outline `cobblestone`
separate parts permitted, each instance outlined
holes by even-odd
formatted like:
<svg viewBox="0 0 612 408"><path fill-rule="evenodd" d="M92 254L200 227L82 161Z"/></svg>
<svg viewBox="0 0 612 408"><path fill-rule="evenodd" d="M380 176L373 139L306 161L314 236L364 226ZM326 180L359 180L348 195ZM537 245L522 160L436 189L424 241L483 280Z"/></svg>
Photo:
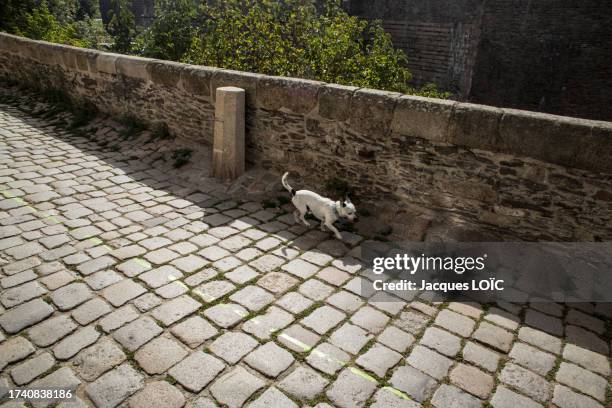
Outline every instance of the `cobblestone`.
<svg viewBox="0 0 612 408"><path fill-rule="evenodd" d="M48 389L52 388L61 389L68 389L73 391L74 393L81 382L74 374L72 370L68 367L63 367L40 379L36 380L30 384L30 388L35 389ZM32 405L36 408L46 407L54 403L60 402L60 399L36 399L31 401Z"/></svg>
<svg viewBox="0 0 612 408"><path fill-rule="evenodd" d="M0 385L79 385L78 400L61 402L59 408L169 406L196 408L252 406L395 407L490 406L500 408L555 406L560 408L601 407L608 403L610 367L609 305L499 302L486 308L475 302L432 303L427 294L389 302L362 286L361 236L343 231L344 242L336 241L330 233L294 224L291 204L264 210L258 190L277 188L278 175L250 173L229 188L208 177L206 159L175 171L165 158L165 141L143 144L143 138L121 139L121 124L99 119L81 129L88 138L49 125L40 115L35 119L13 107L0 103L0 189L24 200L0 196L0 250L3 256L0 277ZM181 137L172 140L172 149L183 147Z"/></svg>
<svg viewBox="0 0 612 408"><path fill-rule="evenodd" d="M128 364L123 364L118 367L108 372L90 384L85 388L85 392L98 408L113 408L117 406L131 395L144 386L144 377Z"/></svg>
<svg viewBox="0 0 612 408"><path fill-rule="evenodd" d="M145 288L141 285L129 279L125 279L105 288L101 293L103 297L113 305L113 306L118 307L146 292Z"/></svg>
<svg viewBox="0 0 612 408"><path fill-rule="evenodd" d="M200 308L201 304L192 298L186 295L185 295L164 303L152 310L152 316L160 321L167 326L191 314Z"/></svg>
<svg viewBox="0 0 612 408"><path fill-rule="evenodd" d="M132 305L127 305L114 311L100 320L99 324L102 329L107 333L112 331L122 326L126 323L130 322L138 318L139 315Z"/></svg>
<svg viewBox="0 0 612 408"><path fill-rule="evenodd" d="M147 408L155 406L170 408L181 408L185 403L185 398L179 390L165 381L157 381L146 385L145 387L130 399L130 408Z"/></svg>
<svg viewBox="0 0 612 408"><path fill-rule="evenodd" d="M0 316L0 325L7 333L16 333L23 329L39 322L43 320L53 313L53 308L41 299L35 299L13 308L7 311Z"/></svg>
<svg viewBox="0 0 612 408"><path fill-rule="evenodd" d="M554 390L552 402L560 408L602 408L602 405L598 403L594 400L584 395L577 393L566 387L562 385L556 385Z"/></svg>
<svg viewBox="0 0 612 408"><path fill-rule="evenodd" d="M361 350L372 337L372 335L359 327L346 322L339 328L333 332L329 339L331 343L352 354L358 354L359 350Z"/></svg>
<svg viewBox="0 0 612 408"><path fill-rule="evenodd" d="M113 337L121 344L130 351L134 351L164 331L156 323L156 322L148 317L143 317L126 325L114 332Z"/></svg>
<svg viewBox="0 0 612 408"><path fill-rule="evenodd" d="M100 337L100 333L92 326L88 326L70 335L53 347L53 352L56 358L60 360L66 360L78 353L82 349L92 344Z"/></svg>
<svg viewBox="0 0 612 408"><path fill-rule="evenodd" d="M2 369L9 364L22 359L35 352L34 346L26 339L22 337L14 337L0 344L0 369Z"/></svg>
<svg viewBox="0 0 612 408"><path fill-rule="evenodd" d="M542 408L542 406L534 401L522 395L512 391L500 384L496 389L496 390L491 400L491 405L495 408L515 408L519 407L523 408Z"/></svg>
<svg viewBox="0 0 612 408"><path fill-rule="evenodd" d="M506 352L510 350L513 339L513 334L497 326L484 322L483 321L474 333L472 337L477 340L494 348L501 351Z"/></svg>
<svg viewBox="0 0 612 408"><path fill-rule="evenodd" d="M457 407L468 408L477 408L482 407L482 403L476 398L451 385L442 384L434 394L431 401L432 405L437 408Z"/></svg>
<svg viewBox="0 0 612 408"><path fill-rule="evenodd" d="M554 355L543 352L523 343L515 343L509 355L516 363L533 371L538 374L545 376L554 366L556 358Z"/></svg>
<svg viewBox="0 0 612 408"><path fill-rule="evenodd" d="M397 368L390 379L390 383L395 387L417 401L423 402L431 397L437 385L437 383L435 379L410 366L406 365Z"/></svg>
<svg viewBox="0 0 612 408"><path fill-rule="evenodd" d="M496 371L500 360L500 356L495 352L490 350L475 343L471 342L467 342L462 352L463 358L467 361L477 365L482 368L488 371L492 372Z"/></svg>
<svg viewBox="0 0 612 408"><path fill-rule="evenodd" d="M600 401L604 402L606 398L606 388L608 384L606 380L602 377L573 364L562 362L556 375L556 380L561 383L587 394Z"/></svg>
<svg viewBox="0 0 612 408"><path fill-rule="evenodd" d="M35 281L33 282L29 282L3 291L0 295L0 303L8 309L40 296L48 291Z"/></svg>
<svg viewBox="0 0 612 408"><path fill-rule="evenodd" d="M248 372L248 371L239 365L231 371L225 374L215 381L211 387L211 393L217 400L231 408L237 408L242 406L247 399L257 391L265 386L265 382L261 379Z"/></svg>
<svg viewBox="0 0 612 408"><path fill-rule="evenodd" d="M111 312L112 308L105 302L99 298L94 298L73 310L72 315L77 322L82 325L86 325Z"/></svg>
<svg viewBox="0 0 612 408"><path fill-rule="evenodd" d="M425 347L420 346L416 346L412 351L410 355L407 359L408 363L429 375L437 379L441 379L446 376L446 375L453 361Z"/></svg>
<svg viewBox="0 0 612 408"><path fill-rule="evenodd" d="M17 385L21 385L26 384L47 371L55 364L55 360L49 353L45 352L24 362L13 368L10 373L13 380Z"/></svg>
<svg viewBox="0 0 612 408"><path fill-rule="evenodd" d="M253 402L248 406L254 408L267 408L272 407L285 408L298 408L298 405L290 399L277 389L272 386L263 393Z"/></svg>
<svg viewBox="0 0 612 408"><path fill-rule="evenodd" d="M355 375L350 369L345 369L339 374L337 380L328 388L326 395L335 405L342 408L359 407L364 406L369 397L373 394L376 389L376 383L360 376Z"/></svg>
<svg viewBox="0 0 612 408"><path fill-rule="evenodd" d="M149 374L161 374L167 371L168 369L188 355L188 352L175 341L165 337L161 336L146 344L135 353L134 358L143 369Z"/></svg>
<svg viewBox="0 0 612 408"><path fill-rule="evenodd" d="M527 395L540 402L546 401L550 395L550 386L545 379L529 371L514 364L507 364L502 371L500 375L500 380L503 382L520 390Z"/></svg>
<svg viewBox="0 0 612 408"><path fill-rule="evenodd" d="M450 378L451 382L466 391L482 399L487 399L494 385L493 377L472 366L464 364L458 364L450 373Z"/></svg>
<svg viewBox="0 0 612 408"><path fill-rule="evenodd" d="M454 357L459 351L461 347L461 339L458 337L444 330L439 329L435 327L430 327L425 331L420 343L421 344L433 349L449 357Z"/></svg>
<svg viewBox="0 0 612 408"><path fill-rule="evenodd" d="M194 348L201 344L218 333L217 329L204 319L198 316L194 316L174 326L171 330L171 332L188 346Z"/></svg>
<svg viewBox="0 0 612 408"><path fill-rule="evenodd" d="M322 306L314 311L302 320L302 324L320 334L324 334L327 332L339 323L346 317L345 314L329 306Z"/></svg>
<svg viewBox="0 0 612 408"><path fill-rule="evenodd" d="M306 400L311 400L322 393L329 381L310 368L301 366L297 368L280 382L278 386L283 390L299 399Z"/></svg>
<svg viewBox="0 0 612 408"><path fill-rule="evenodd" d="M92 346L80 352L74 360L74 364L77 372L80 376L87 381L93 381L112 368L122 363L126 358L125 354L115 343L108 339L103 339Z"/></svg>
<svg viewBox="0 0 612 408"><path fill-rule="evenodd" d="M563 358L567 360L582 366L583 367L600 374L606 377L610 376L610 364L607 358L602 355L567 342L563 351Z"/></svg>
<svg viewBox="0 0 612 408"><path fill-rule="evenodd" d="M67 315L62 315L57 317L47 320L31 328L28 332L28 336L31 341L38 346L43 347L49 346L69 334L77 328L77 324Z"/></svg>
<svg viewBox="0 0 612 408"><path fill-rule="evenodd" d="M373 372L380 377L384 378L388 370L397 364L401 360L402 355L379 344L375 344L375 345L364 354L363 354L356 360L356 364L369 371Z"/></svg>
<svg viewBox="0 0 612 408"><path fill-rule="evenodd" d="M294 359L290 353L277 345L273 342L268 342L247 355L244 360L248 365L265 375L269 377L275 378L289 367L293 363Z"/></svg>

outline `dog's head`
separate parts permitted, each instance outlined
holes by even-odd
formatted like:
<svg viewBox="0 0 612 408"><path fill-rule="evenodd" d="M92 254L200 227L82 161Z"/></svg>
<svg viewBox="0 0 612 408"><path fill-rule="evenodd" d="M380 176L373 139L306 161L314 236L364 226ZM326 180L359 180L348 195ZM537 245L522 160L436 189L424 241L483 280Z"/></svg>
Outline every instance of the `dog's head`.
<svg viewBox="0 0 612 408"><path fill-rule="evenodd" d="M344 218L348 219L349 221L353 222L357 220L357 211L354 205L347 196L345 199L340 202L341 204L338 210L339 215Z"/></svg>

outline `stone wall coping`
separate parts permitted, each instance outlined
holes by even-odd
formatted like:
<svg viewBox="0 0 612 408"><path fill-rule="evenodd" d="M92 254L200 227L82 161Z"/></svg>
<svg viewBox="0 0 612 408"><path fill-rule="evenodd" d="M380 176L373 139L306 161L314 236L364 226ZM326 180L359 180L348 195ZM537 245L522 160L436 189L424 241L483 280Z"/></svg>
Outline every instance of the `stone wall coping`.
<svg viewBox="0 0 612 408"><path fill-rule="evenodd" d="M325 121L338 121L377 140L393 135L423 138L436 142L533 158L555 164L612 174L612 123L446 100L442 100L369 89L332 84L304 79L274 76L125 55L39 41L0 32L0 52L15 54L48 65L60 65L69 70L87 71L99 75L120 75L171 88L176 87L214 102L216 88L223 86L236 86L246 90L247 108L286 112L306 116L318 116Z"/></svg>

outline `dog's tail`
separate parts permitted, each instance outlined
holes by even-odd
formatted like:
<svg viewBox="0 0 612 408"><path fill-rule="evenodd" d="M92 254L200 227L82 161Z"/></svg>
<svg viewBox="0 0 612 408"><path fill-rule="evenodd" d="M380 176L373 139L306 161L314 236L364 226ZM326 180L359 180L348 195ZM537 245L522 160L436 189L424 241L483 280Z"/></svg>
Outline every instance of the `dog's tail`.
<svg viewBox="0 0 612 408"><path fill-rule="evenodd" d="M296 192L288 183L287 180L287 178L289 174L287 171L282 177L282 179L281 179L283 187L287 189L290 192L292 196L295 196Z"/></svg>

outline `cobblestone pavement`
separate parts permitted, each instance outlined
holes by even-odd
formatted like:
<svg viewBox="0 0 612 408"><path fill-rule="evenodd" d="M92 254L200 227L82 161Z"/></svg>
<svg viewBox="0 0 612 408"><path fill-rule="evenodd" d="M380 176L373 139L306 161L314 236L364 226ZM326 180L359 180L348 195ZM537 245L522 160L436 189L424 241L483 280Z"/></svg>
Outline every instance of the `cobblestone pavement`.
<svg viewBox="0 0 612 408"><path fill-rule="evenodd" d="M345 232L345 244L332 239L331 234L295 225L291 215L283 208L265 208L259 201L229 199L223 187L206 178L198 186L180 181L170 166L152 166L135 147L128 153L46 124L12 106L0 105L0 245L2 268L0 275L0 388L76 387L77 400L60 402L59 407L213 407L217 406L284 407L309 406L326 407L534 407L555 405L561 408L610 406L609 305L431 303L421 299L386 303L359 295L359 236ZM31 405L37 407L57 402L36 400ZM13 400L0 406L22 406L22 402Z"/></svg>

